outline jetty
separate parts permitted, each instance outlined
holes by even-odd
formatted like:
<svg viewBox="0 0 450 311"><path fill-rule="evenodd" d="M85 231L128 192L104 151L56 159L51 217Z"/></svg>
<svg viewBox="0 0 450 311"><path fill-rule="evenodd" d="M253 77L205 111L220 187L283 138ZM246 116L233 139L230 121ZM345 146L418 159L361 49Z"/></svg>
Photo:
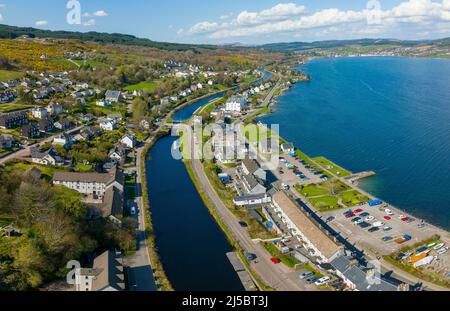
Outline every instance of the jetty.
<svg viewBox="0 0 450 311"><path fill-rule="evenodd" d="M365 171L363 172L357 173L347 177L345 179L352 183L359 181L359 180L375 176L376 174L376 172L372 171Z"/></svg>
<svg viewBox="0 0 450 311"><path fill-rule="evenodd" d="M246 291L258 291L258 289L253 280L250 274L247 270L244 265L241 261L236 252L230 252L226 254L228 258L241 281Z"/></svg>

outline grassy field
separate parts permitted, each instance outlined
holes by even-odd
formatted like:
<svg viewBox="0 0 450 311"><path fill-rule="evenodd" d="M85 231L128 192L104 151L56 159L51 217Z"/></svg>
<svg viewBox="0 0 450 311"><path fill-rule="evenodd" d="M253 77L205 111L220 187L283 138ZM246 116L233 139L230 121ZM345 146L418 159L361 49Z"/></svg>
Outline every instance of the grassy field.
<svg viewBox="0 0 450 311"><path fill-rule="evenodd" d="M10 103L6 104L1 104L0 107L0 112L6 113L11 112L27 109L32 108L32 106L30 105L21 104L17 103Z"/></svg>
<svg viewBox="0 0 450 311"><path fill-rule="evenodd" d="M336 209L340 209L341 207L338 202L338 197L336 196L321 196L323 197L311 198L309 199L310 203L320 212L325 212Z"/></svg>
<svg viewBox="0 0 450 311"><path fill-rule="evenodd" d="M130 85L124 88L124 91L133 91L137 90L150 91L150 92L155 90L158 86L158 83L154 82L142 82L132 85Z"/></svg>
<svg viewBox="0 0 450 311"><path fill-rule="evenodd" d="M12 217L8 215L4 215L0 214L0 227L3 227L9 225L13 221Z"/></svg>
<svg viewBox="0 0 450 311"><path fill-rule="evenodd" d="M313 159L314 161L320 165L326 170L334 175L338 177L346 177L351 175L351 172L348 171L332 162L324 157L318 157Z"/></svg>
<svg viewBox="0 0 450 311"><path fill-rule="evenodd" d="M306 197L313 197L327 195L328 193L328 191L321 187L317 185L315 185L311 184L313 185L308 185L302 186L296 185L295 187L299 193Z"/></svg>
<svg viewBox="0 0 450 311"><path fill-rule="evenodd" d="M93 167L93 166L89 164L85 164L79 163L76 166L76 170L79 172L88 172L92 171Z"/></svg>
<svg viewBox="0 0 450 311"><path fill-rule="evenodd" d="M301 264L301 262L295 258L289 255L282 255L277 247L272 243L263 243L264 248L269 252L272 257L280 259L282 263L291 268L293 268L297 265Z"/></svg>
<svg viewBox="0 0 450 311"><path fill-rule="evenodd" d="M107 64L102 62L89 60L88 61L80 60L73 60L73 62L74 62L80 66L84 65L84 64L88 65L93 68L100 67L106 67L109 65Z"/></svg>
<svg viewBox="0 0 450 311"><path fill-rule="evenodd" d="M317 184L307 185L301 186L296 184L295 188L301 195L305 196L314 207L320 212L325 212L336 209L340 209L346 207L351 207L370 201L369 198L358 191L353 189L349 186L338 180L334 179Z"/></svg>
<svg viewBox="0 0 450 311"><path fill-rule="evenodd" d="M24 73L23 72L4 70L0 70L0 81L5 82L11 80L19 79L23 77L24 75Z"/></svg>
<svg viewBox="0 0 450 311"><path fill-rule="evenodd" d="M369 198L356 190L352 190L350 191L344 192L340 194L341 199L343 204L348 207L352 207L357 205L361 203L366 203L370 201L370 198Z"/></svg>

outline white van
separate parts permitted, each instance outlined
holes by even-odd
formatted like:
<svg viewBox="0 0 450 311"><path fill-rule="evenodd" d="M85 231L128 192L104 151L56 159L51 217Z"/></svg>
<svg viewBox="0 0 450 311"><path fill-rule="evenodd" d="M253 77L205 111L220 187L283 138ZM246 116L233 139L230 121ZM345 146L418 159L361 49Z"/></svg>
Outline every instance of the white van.
<svg viewBox="0 0 450 311"><path fill-rule="evenodd" d="M326 276L324 277L323 277L315 282L315 285L320 286L327 284L330 280L330 277Z"/></svg>

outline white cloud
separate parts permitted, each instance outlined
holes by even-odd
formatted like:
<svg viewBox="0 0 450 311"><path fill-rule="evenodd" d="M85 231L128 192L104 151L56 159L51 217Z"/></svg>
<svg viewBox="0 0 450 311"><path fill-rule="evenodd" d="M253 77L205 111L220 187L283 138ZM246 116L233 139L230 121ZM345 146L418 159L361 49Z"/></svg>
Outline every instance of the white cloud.
<svg viewBox="0 0 450 311"><path fill-rule="evenodd" d="M103 10L98 10L100 11L96 11L93 15L93 16L100 17L104 17L108 16L108 13L107 12Z"/></svg>
<svg viewBox="0 0 450 311"><path fill-rule="evenodd" d="M83 25L87 27L92 27L96 25L96 23L95 19L89 19L88 21L84 22L84 24Z"/></svg>
<svg viewBox="0 0 450 311"><path fill-rule="evenodd" d="M294 3L288 3L284 4L278 4L271 8L262 11L258 13L254 12L243 11L237 16L236 20L237 24L241 25L245 25L258 24L267 21L279 20L287 17L299 15L305 13L305 7Z"/></svg>
<svg viewBox="0 0 450 311"><path fill-rule="evenodd" d="M358 10L342 10L335 8L328 8L309 13L304 6L293 3L281 3L260 12L243 11L227 23L223 22L205 21L198 23L191 27L187 34L194 36L201 36L216 40L225 40L238 37L246 37L254 39L258 36L265 36L278 33L297 37L309 33L311 37L324 36L366 35L371 36L381 35L390 36L394 34L411 33L415 30L421 33L446 33L450 34L450 0L405 0L392 8L383 8L376 12L368 9ZM374 18L375 13L377 17L377 24L369 21Z"/></svg>
<svg viewBox="0 0 450 311"><path fill-rule="evenodd" d="M209 22L205 21L206 22L201 22L196 24L190 28L189 33L194 34L205 33L215 31L219 29L219 24L214 22L214 23Z"/></svg>
<svg viewBox="0 0 450 311"><path fill-rule="evenodd" d="M44 26L48 24L48 21L46 20L39 20L35 22L35 25L38 26Z"/></svg>

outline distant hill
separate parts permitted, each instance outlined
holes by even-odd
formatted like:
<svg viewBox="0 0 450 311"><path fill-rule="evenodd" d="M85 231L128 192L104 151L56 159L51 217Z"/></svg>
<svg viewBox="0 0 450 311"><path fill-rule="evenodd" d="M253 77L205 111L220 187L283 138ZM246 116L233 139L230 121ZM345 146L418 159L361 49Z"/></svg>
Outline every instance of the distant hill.
<svg viewBox="0 0 450 311"><path fill-rule="evenodd" d="M419 40L415 41L411 40L382 39L367 39L345 40L332 40L326 41L304 42L279 43L267 44L259 46L261 48L273 50L284 51L298 51L314 49L321 48L336 48L348 46L353 45L368 46L375 45L385 45L410 46L415 46L429 44L441 46L442 45L446 46L450 45L450 38L443 38L445 39L429 40Z"/></svg>
<svg viewBox="0 0 450 311"><path fill-rule="evenodd" d="M216 47L212 45L196 45L172 43L158 42L147 39L139 38L132 35L128 35L115 33L110 33L88 32L84 33L80 32L43 30L29 27L19 27L0 24L0 38L12 39L26 35L30 37L45 38L74 39L78 39L82 41L88 41L100 43L106 43L142 46L168 50L176 50L180 51L198 48L215 49Z"/></svg>

